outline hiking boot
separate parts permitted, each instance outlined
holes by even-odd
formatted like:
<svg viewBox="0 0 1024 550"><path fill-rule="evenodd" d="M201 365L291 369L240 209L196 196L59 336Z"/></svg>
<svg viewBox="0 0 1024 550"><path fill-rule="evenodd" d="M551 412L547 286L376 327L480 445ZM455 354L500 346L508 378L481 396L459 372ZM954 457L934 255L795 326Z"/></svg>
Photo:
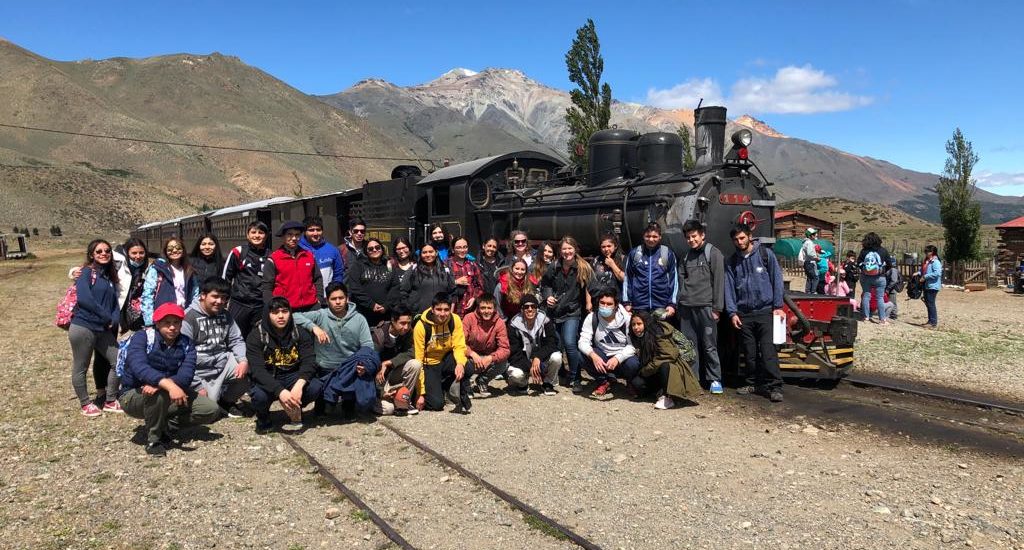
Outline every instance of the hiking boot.
<svg viewBox="0 0 1024 550"><path fill-rule="evenodd" d="M670 397L666 395L661 395L658 399L656 403L654 404L654 408L660 410L665 410L672 409L675 405L674 400Z"/></svg>
<svg viewBox="0 0 1024 550"><path fill-rule="evenodd" d="M769 397L770 401L776 403L784 401L782 390L771 390Z"/></svg>
<svg viewBox="0 0 1024 550"><path fill-rule="evenodd" d="M166 452L167 450L165 446L162 442L159 441L155 442L151 442L146 445L145 451L148 455L156 457L162 457L166 456Z"/></svg>
<svg viewBox="0 0 1024 550"><path fill-rule="evenodd" d="M542 389L542 393L546 396L550 396L557 395L557 391L553 385L549 383L544 383Z"/></svg>
<svg viewBox="0 0 1024 550"><path fill-rule="evenodd" d="M124 412L121 406L118 401L106 401L102 409L104 413L114 413L123 414Z"/></svg>
<svg viewBox="0 0 1024 550"><path fill-rule="evenodd" d="M577 381L572 382L571 388L571 392L578 395L584 393L585 390L582 381L577 380Z"/></svg>
<svg viewBox="0 0 1024 550"><path fill-rule="evenodd" d="M611 383L607 381L602 381L595 389L591 394L599 397L607 395L611 389Z"/></svg>
<svg viewBox="0 0 1024 550"><path fill-rule="evenodd" d="M90 402L81 407L82 414L86 417L91 418L102 416L102 412L98 406L97 408L96 404Z"/></svg>
<svg viewBox="0 0 1024 550"><path fill-rule="evenodd" d="M760 393L756 387L751 385L747 385L737 388L736 393L740 395L747 395L756 394Z"/></svg>
<svg viewBox="0 0 1024 550"><path fill-rule="evenodd" d="M710 393L718 395L723 393L723 387L720 381L713 381L710 385L709 389Z"/></svg>
<svg viewBox="0 0 1024 550"><path fill-rule="evenodd" d="M491 397L491 393L487 382L479 381L476 383L475 392L479 398L486 398Z"/></svg>

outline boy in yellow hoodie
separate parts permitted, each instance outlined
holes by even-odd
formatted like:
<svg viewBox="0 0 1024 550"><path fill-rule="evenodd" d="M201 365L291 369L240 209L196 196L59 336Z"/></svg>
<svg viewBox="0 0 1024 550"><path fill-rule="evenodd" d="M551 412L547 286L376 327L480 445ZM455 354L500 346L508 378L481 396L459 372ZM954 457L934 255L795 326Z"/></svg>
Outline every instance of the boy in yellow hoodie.
<svg viewBox="0 0 1024 550"><path fill-rule="evenodd" d="M470 395L470 378L464 370L467 361L465 337L461 320L452 310L450 296L446 293L439 293L433 298L431 308L423 312L413 331L413 343L415 359L421 362L422 366L419 377L419 387L416 405L419 410L444 410L445 396L455 381L459 383L459 401L451 412L465 414L469 414L471 406Z"/></svg>

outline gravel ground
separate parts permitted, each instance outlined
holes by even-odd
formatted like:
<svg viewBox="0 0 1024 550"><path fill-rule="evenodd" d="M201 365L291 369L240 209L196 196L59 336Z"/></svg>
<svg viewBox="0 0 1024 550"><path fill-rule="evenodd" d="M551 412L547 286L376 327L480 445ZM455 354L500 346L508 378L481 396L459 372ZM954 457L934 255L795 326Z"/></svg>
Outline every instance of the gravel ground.
<svg viewBox="0 0 1024 550"><path fill-rule="evenodd" d="M603 402L563 393L553 397L497 397L476 402L471 416L431 413L389 421L606 548L680 547L685 548L934 548L941 547L1024 548L1024 468L1021 461L979 454L954 446L929 445L909 434L878 433L852 417L847 423L802 416L784 406L766 407L736 396L704 397L698 406L661 412L648 404L619 399ZM9 313L0 319L0 353L9 360L0 373L0 384L11 389L0 405L0 520L5 536L0 546L19 548L306 548L329 547L384 548L389 541L326 484L278 436L255 436L251 420L225 421L189 432L194 439L164 459L150 459L130 440L140 422L111 414L91 421L78 414L69 384L70 353L64 332L52 327L53 308L66 284L66 265L80 258L78 254L45 254L37 271L7 276L13 268L0 261L0 305ZM550 547L564 544L526 526L519 515L373 424L315 426L300 437L303 443L418 545L437 548ZM871 356L888 357L913 339L953 337L958 316L980 330L995 331L1011 297L984 293L965 296L946 291L940 295L940 317L947 328L933 333L898 325L889 328L864 325L865 345L892 339L861 360L867 370ZM986 346L974 343L963 364L986 370L978 355ZM927 367L937 371L950 360L937 359ZM984 299L991 309L973 310ZM953 311L970 303L970 312Z"/></svg>

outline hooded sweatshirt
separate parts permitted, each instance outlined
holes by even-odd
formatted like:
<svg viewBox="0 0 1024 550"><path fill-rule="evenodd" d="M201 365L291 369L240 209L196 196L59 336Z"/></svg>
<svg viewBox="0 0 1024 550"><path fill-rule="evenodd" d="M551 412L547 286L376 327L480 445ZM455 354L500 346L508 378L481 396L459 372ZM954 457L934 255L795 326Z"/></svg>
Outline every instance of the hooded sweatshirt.
<svg viewBox="0 0 1024 550"><path fill-rule="evenodd" d="M332 370L361 348L374 348L368 325L364 317L358 313L353 305L349 304L343 317L339 317L328 309L323 309L302 313L294 313L295 322L301 327L311 331L313 327L318 327L327 332L331 340L326 344L321 344L317 340L314 345L317 364L321 370Z"/></svg>
<svg viewBox="0 0 1024 550"><path fill-rule="evenodd" d="M180 333L189 338L197 353L196 377L205 379L220 373L214 360L220 354L231 353L238 362L244 362L246 358L246 342L237 325L226 309L216 315L210 315L203 308L199 301L188 308Z"/></svg>
<svg viewBox="0 0 1024 550"><path fill-rule="evenodd" d="M456 314L451 314L451 320L440 323L435 323L431 310L427 309L421 314L420 319L413 331L413 345L415 358L423 364L419 379L419 395L425 395L425 368L436 368L450 351L453 355L456 363L464 366L467 360L466 353L466 341L462 321ZM431 338L427 341L425 325L431 325Z"/></svg>
<svg viewBox="0 0 1024 550"><path fill-rule="evenodd" d="M391 334L391 322L386 319L370 330L375 350L379 355L382 362L390 359L395 366L400 366L414 358L413 347L413 334L411 330L405 334L396 336Z"/></svg>
<svg viewBox="0 0 1024 550"><path fill-rule="evenodd" d="M250 373L254 383L276 398L286 387L279 381L278 376L298 372L298 378L308 381L316 375L316 366L313 339L309 331L297 328L292 317L281 332L277 332L266 313L263 320L249 335L246 342L247 356L250 366Z"/></svg>
<svg viewBox="0 0 1024 550"><path fill-rule="evenodd" d="M317 244L310 243L303 235L299 242L299 246L303 249L313 253L318 267L320 271L323 285L325 287L332 282L343 282L345 275L345 266L338 248L323 239Z"/></svg>
<svg viewBox="0 0 1024 550"><path fill-rule="evenodd" d="M263 268L269 252L267 247L257 250L247 243L231 249L225 262L221 276L232 284L231 295L231 301L251 308L262 307L263 299L262 287L263 283Z"/></svg>
<svg viewBox="0 0 1024 550"><path fill-rule="evenodd" d="M606 322L596 311L589 314L581 325L581 331L579 343L580 354L587 355L598 349L608 358L616 358L620 364L636 354L628 334L628 327L631 316L620 303L615 312L615 315L611 322ZM594 319L596 315L597 321L596 331L594 327Z"/></svg>
<svg viewBox="0 0 1024 550"><path fill-rule="evenodd" d="M555 326L542 311L539 311L532 328L528 328L525 320L521 314L514 316L508 326L510 351L509 363L513 366L523 369L527 369L534 358L545 361L558 350L558 346Z"/></svg>
<svg viewBox="0 0 1024 550"><path fill-rule="evenodd" d="M506 361L510 354L510 345L505 321L495 312L489 322L482 319L477 312L473 311L465 316L462 320L466 343L469 349L483 356L492 355L495 363Z"/></svg>

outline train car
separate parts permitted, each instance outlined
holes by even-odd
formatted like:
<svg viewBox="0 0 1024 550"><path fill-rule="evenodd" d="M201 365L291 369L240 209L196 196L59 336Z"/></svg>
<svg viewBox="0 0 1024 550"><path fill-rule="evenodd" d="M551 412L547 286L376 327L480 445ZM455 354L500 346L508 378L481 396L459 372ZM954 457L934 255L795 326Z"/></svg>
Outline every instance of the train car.
<svg viewBox="0 0 1024 550"><path fill-rule="evenodd" d="M295 201L295 197L278 197L267 199L219 209L209 215L210 227L211 232L217 236L223 250L228 250L246 242L246 231L249 224L255 221L260 221L267 225L271 232L267 239L272 241L273 231L275 225L271 208L275 204Z"/></svg>
<svg viewBox="0 0 1024 550"><path fill-rule="evenodd" d="M369 183L363 187L360 200L352 205L353 218L357 215L368 222L368 236L380 239L389 247L394 239L400 236L407 237L413 244L422 242L425 230L423 226L429 221L425 188L417 185L423 179L417 171L409 172L401 172L395 171L391 180Z"/></svg>
<svg viewBox="0 0 1024 550"><path fill-rule="evenodd" d="M180 220L179 224L181 232L180 236L184 241L185 246L188 252L191 253L192 248L197 241L205 234L210 232L210 227L209 212L205 212L186 217Z"/></svg>

